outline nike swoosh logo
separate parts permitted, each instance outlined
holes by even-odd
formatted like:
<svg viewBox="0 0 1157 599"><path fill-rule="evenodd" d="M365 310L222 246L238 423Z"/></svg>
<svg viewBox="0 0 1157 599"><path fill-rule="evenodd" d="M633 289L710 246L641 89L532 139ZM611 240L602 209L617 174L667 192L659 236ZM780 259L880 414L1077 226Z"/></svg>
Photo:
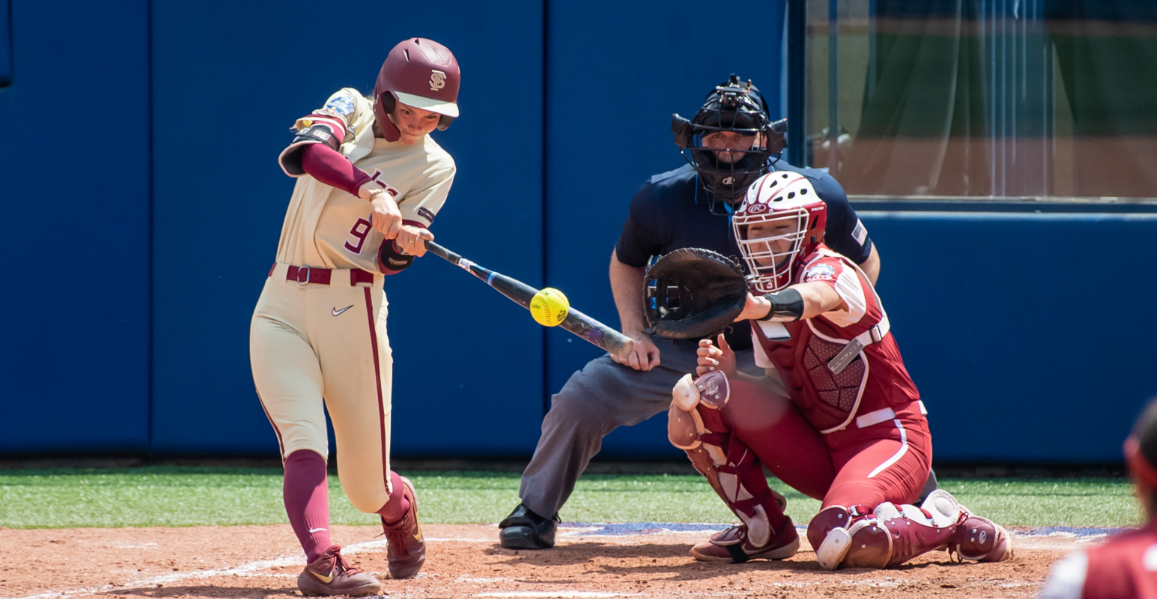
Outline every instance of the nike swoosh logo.
<svg viewBox="0 0 1157 599"><path fill-rule="evenodd" d="M417 541L422 541L423 537L422 532L420 526L419 526L413 535L413 538Z"/></svg>
<svg viewBox="0 0 1157 599"><path fill-rule="evenodd" d="M310 573L312 574L324 583L328 584L332 582L333 578L333 569L329 576L324 576L317 572L310 569Z"/></svg>
<svg viewBox="0 0 1157 599"><path fill-rule="evenodd" d="M308 532L312 534L312 533L320 531L324 531L328 530L325 528L310 528Z"/></svg>
<svg viewBox="0 0 1157 599"><path fill-rule="evenodd" d="M353 307L353 305L351 305L339 310L336 307L332 309L332 315L336 317Z"/></svg>

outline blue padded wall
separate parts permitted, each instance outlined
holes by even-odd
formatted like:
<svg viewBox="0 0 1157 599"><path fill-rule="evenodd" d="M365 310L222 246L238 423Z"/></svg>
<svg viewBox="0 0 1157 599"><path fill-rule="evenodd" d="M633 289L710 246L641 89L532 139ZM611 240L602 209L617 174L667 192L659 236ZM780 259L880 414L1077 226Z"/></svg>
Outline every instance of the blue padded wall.
<svg viewBox="0 0 1157 599"><path fill-rule="evenodd" d="M549 1L548 6L546 105L547 119L546 283L564 290L575 307L612 326L620 326L607 277L610 256L623 224L634 192L648 176L684 165L669 130L672 112L691 117L711 90L733 73L754 81L776 112L780 95L784 2L717 5L705 11L701 2L686 0L658 2L620 2L598 0L584 3ZM547 380L550 394L558 391L570 375L601 352L564 331L547 332ZM655 442L667 439L664 416L611 434L604 443L603 455L680 454ZM760 23L736 37L735 23Z"/></svg>
<svg viewBox="0 0 1157 599"><path fill-rule="evenodd" d="M0 248L21 273L0 286L4 351L0 365L0 453L81 452L276 454L277 441L256 399L248 359L248 322L274 255L292 184L275 163L293 121L343 85L369 90L387 50L406 35L427 36L448 44L462 61L462 117L435 138L458 160L459 179L433 229L443 245L532 285L562 288L578 308L617 327L607 275L609 257L636 188L649 175L683 165L668 132L670 113L693 114L708 90L732 72L754 79L770 100L779 97L783 3L704 10L688 1L638 3L454 3L446 19L365 0L346 5L341 36L318 36L314 4L292 0L273 11L236 2L81 4L58 6L0 0L0 80L10 47L12 81L0 93L8 134L0 149L5 218L0 220ZM1144 273L1157 223L1154 214L1041 214L958 212L861 212L884 259L879 287L906 362L930 409L937 461L1096 462L1120 460L1120 443L1144 400L1157 392L1148 364L1157 323L1145 310L1157 287ZM541 329L519 308L462 271L431 256L387 282L395 363L393 451L396 455L530 455L537 441L545 399L599 351L563 331ZM608 436L603 456L676 457L660 417ZM738 21L762 23L753 41L719 38Z"/></svg>
<svg viewBox="0 0 1157 599"><path fill-rule="evenodd" d="M155 211L154 450L158 452L276 453L278 443L256 399L248 358L249 320L274 255L293 183L278 167L276 157L291 138L288 127L343 85L369 92L389 48L406 37L423 35L444 43L456 53L462 70L461 118L433 137L455 157L459 171L448 201L432 229L441 244L536 286L541 284L542 9L540 2L456 3L451 18L435 18L427 6L402 7L364 0L343 4L336 28L320 26L317 4L291 0L270 11L266 5L219 1L153 5ZM386 283L395 366L393 452L401 454L530 454L537 439L542 388L542 331L524 311L457 268L430 255ZM507 409L507 403L534 402L522 410Z"/></svg>
<svg viewBox="0 0 1157 599"><path fill-rule="evenodd" d="M12 62L11 43L10 12L10 4L9 0L0 0L0 87L6 86L11 83Z"/></svg>
<svg viewBox="0 0 1157 599"><path fill-rule="evenodd" d="M12 85L0 89L0 111L5 117L5 141L0 144L0 179L5 213L0 222L0 254L5 255L10 275L0 286L0 328L3 341L0 359L0 453L104 451L144 451L148 444L149 208L149 127L147 2L132 0L118 3L78 3L63 10L53 3L17 2L11 8ZM0 2L0 71L6 61L9 5Z"/></svg>
<svg viewBox="0 0 1157 599"><path fill-rule="evenodd" d="M1157 394L1157 378L1153 378L1151 340L1157 337L1157 323L1146 307L1157 287L1145 272L1149 245L1157 236L1157 215L1094 215L960 213L860 213L883 258L878 287L905 362L927 406L934 440L934 461L1109 462L1121 460L1121 444L1145 400Z"/></svg>

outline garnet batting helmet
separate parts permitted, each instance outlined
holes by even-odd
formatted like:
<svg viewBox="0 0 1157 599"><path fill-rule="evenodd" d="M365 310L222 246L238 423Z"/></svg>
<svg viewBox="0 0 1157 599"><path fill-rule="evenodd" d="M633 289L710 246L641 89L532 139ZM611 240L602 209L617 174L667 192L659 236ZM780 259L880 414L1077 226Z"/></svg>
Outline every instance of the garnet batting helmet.
<svg viewBox="0 0 1157 599"><path fill-rule="evenodd" d="M388 139L397 137L396 128L388 117L392 114L397 102L441 114L438 129L445 130L459 113L457 102L460 80L460 71L455 56L444 46L431 40L420 38L412 38L397 44L390 52L383 64L376 81L374 110L379 129Z"/></svg>
<svg viewBox="0 0 1157 599"><path fill-rule="evenodd" d="M1127 465L1134 482L1145 490L1147 495L1157 493L1157 396L1149 401L1135 423L1131 434L1125 442L1124 451Z"/></svg>

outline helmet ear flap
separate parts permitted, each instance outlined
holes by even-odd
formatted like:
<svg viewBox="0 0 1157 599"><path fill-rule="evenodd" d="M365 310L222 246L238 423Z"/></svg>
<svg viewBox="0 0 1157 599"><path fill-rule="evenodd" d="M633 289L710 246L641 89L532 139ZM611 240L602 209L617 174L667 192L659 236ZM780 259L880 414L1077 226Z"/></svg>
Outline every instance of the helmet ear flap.
<svg viewBox="0 0 1157 599"><path fill-rule="evenodd" d="M379 97L379 101L385 114L392 115L396 107L396 99L392 93L388 91L383 91Z"/></svg>

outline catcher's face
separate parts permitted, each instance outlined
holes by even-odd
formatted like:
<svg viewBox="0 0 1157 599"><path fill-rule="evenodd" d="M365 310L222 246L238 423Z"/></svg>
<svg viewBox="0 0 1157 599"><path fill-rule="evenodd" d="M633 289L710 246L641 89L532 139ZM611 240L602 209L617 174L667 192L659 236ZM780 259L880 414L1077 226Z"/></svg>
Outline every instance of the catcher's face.
<svg viewBox="0 0 1157 599"><path fill-rule="evenodd" d="M781 268L788 262L797 246L802 226L801 219L795 215L753 223L747 226L747 239L752 242L749 247L753 258L758 265L763 266Z"/></svg>
<svg viewBox="0 0 1157 599"><path fill-rule="evenodd" d="M398 102L392 118L400 133L400 140L403 144L412 145L423 137L436 129L440 119L440 114L431 111L411 106Z"/></svg>
<svg viewBox="0 0 1157 599"><path fill-rule="evenodd" d="M713 150L717 160L723 163L732 163L737 162L743 158L748 150L756 146L761 139L761 135L744 135L731 131L717 131L704 136L701 142L704 148Z"/></svg>

